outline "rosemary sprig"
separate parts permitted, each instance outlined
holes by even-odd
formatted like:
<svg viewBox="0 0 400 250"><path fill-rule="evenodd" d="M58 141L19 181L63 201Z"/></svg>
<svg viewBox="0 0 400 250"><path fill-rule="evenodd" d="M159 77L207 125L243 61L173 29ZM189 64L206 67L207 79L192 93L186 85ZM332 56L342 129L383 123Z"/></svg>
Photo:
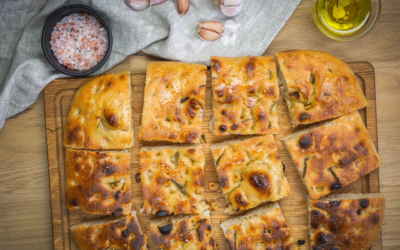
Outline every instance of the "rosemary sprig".
<svg viewBox="0 0 400 250"><path fill-rule="evenodd" d="M216 168L219 164L219 163L225 152L225 149L224 151L217 160L215 166L216 164Z"/></svg>
<svg viewBox="0 0 400 250"><path fill-rule="evenodd" d="M117 181L113 182L109 183L109 184L112 189L116 188L119 184L117 184L121 181Z"/></svg>
<svg viewBox="0 0 400 250"><path fill-rule="evenodd" d="M98 123L97 127L98 129L101 123L107 131L108 129L109 131L109 128L105 122L101 117L97 117L97 119L100 119L100 122Z"/></svg>
<svg viewBox="0 0 400 250"><path fill-rule="evenodd" d="M186 197L190 197L189 196L184 188L178 183L173 179L171 177L171 180L178 188Z"/></svg>
<svg viewBox="0 0 400 250"><path fill-rule="evenodd" d="M58 127L54 129L54 130L46 127L46 130L48 130L52 132L55 132L59 130L60 129L62 128L60 127Z"/></svg>

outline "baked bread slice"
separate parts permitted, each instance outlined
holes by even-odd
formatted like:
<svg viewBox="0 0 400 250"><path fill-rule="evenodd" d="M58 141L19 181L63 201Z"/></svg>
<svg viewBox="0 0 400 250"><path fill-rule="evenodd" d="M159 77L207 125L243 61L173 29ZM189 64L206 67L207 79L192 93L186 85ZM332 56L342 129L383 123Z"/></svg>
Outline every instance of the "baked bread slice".
<svg viewBox="0 0 400 250"><path fill-rule="evenodd" d="M165 216L173 214L198 214L209 208L204 199L204 168L205 160L203 150L203 146L180 147L164 147L142 148L139 154L140 158L140 166L141 180L144 199L144 205L141 212L145 214L155 214L158 216Z"/></svg>
<svg viewBox="0 0 400 250"><path fill-rule="evenodd" d="M285 143L286 147L295 163L308 192L313 199L318 199L334 190L340 189L344 186L355 181L378 167L381 162L376 150L362 119L358 111L349 114L304 130L299 131L282 139Z"/></svg>
<svg viewBox="0 0 400 250"><path fill-rule="evenodd" d="M275 134L279 131L277 110L276 105L279 95L278 81L274 57L258 57L252 56L250 57L227 58L221 57L211 57L213 104L212 116L209 125L209 129L216 135L243 134L243 135L258 134Z"/></svg>
<svg viewBox="0 0 400 250"><path fill-rule="evenodd" d="M216 248L216 241L214 240L209 210L207 210L202 213L197 215L185 215L171 216L164 218L150 220L150 232L156 246L161 249L168 250L196 250L200 249L205 250L212 250Z"/></svg>
<svg viewBox="0 0 400 250"><path fill-rule="evenodd" d="M66 148L65 153L65 171L66 193L66 204L68 209L73 210L81 210L86 213L118 216L119 215L126 215L130 213L131 209L131 189L130 166L130 152L107 151L97 152L82 150L77 150Z"/></svg>
<svg viewBox="0 0 400 250"><path fill-rule="evenodd" d="M249 249L247 250L269 249L273 250L284 249L286 250L297 249L297 247L293 242L289 229L283 217L278 203L276 201L275 203L263 206L245 214L246 215L241 216L222 222L221 226L224 232L226 241L230 250Z"/></svg>
<svg viewBox="0 0 400 250"><path fill-rule="evenodd" d="M291 50L275 53L275 56L278 66L281 92L285 99L293 125L304 124L308 124L341 116L365 107L367 103L365 96L355 75L347 63L325 52L302 50Z"/></svg>
<svg viewBox="0 0 400 250"><path fill-rule="evenodd" d="M146 83L144 95L144 104L140 134L140 140L147 141L153 140L160 141L169 141L177 143L200 143L201 127L203 112L204 110L207 69L206 65L193 64L176 62L149 62L147 69Z"/></svg>
<svg viewBox="0 0 400 250"><path fill-rule="evenodd" d="M131 98L130 71L113 74L104 74L92 80L79 88L73 98L65 126L63 146L72 148L97 150L106 149L125 149L133 147L133 120Z"/></svg>
<svg viewBox="0 0 400 250"><path fill-rule="evenodd" d="M272 135L261 136L239 140L233 140L213 145L210 147L222 189L228 203L225 213L231 214L240 210L253 208L266 201L275 201L291 194L288 182L283 173L283 166L278 155L274 139Z"/></svg>
<svg viewBox="0 0 400 250"><path fill-rule="evenodd" d="M71 227L70 230L80 250L107 249L107 250L118 249L124 249L147 250L147 236L141 232L141 229L136 216L136 211L132 211L128 216L116 219L112 219L108 218L85 222Z"/></svg>
<svg viewBox="0 0 400 250"><path fill-rule="evenodd" d="M316 250L330 249L353 250L369 250L378 236L384 216L385 204L386 198L381 194L339 194L335 195L331 195L320 200L308 200L308 207L310 242L311 249Z"/></svg>

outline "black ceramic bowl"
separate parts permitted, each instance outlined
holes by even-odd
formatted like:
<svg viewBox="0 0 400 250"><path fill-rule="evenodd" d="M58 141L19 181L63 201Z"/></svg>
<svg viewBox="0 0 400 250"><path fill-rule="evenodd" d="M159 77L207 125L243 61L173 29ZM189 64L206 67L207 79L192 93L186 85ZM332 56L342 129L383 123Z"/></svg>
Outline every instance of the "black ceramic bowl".
<svg viewBox="0 0 400 250"><path fill-rule="evenodd" d="M107 60L111 52L113 40L112 39L112 33L109 25L106 20L99 12L92 8L88 6L79 4L75 4L62 7L54 12L47 21L44 27L42 35L42 48L45 56L52 66L61 72L68 75L75 76L83 76L91 74L98 70ZM53 31L56 24L63 18L74 13L86 13L93 16L100 21L101 24L107 29L109 37L109 46L105 56L102 61L92 68L88 70L84 71L80 71L71 69L59 63L51 49L50 41L51 39L51 34Z"/></svg>

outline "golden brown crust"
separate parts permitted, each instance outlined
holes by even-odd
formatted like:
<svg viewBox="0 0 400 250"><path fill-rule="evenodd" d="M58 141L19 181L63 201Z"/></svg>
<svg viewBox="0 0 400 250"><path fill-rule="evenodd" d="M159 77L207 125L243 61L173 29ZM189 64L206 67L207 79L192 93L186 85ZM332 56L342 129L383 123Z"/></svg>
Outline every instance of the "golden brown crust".
<svg viewBox="0 0 400 250"><path fill-rule="evenodd" d="M308 124L337 117L354 111L362 108L367 105L367 101L355 75L347 63L325 52L301 50L291 50L280 52L275 54L280 70L279 74L283 74L285 83L283 93L287 103L293 124Z"/></svg>
<svg viewBox="0 0 400 250"><path fill-rule="evenodd" d="M112 221L101 220L97 221L91 221L71 227L71 232L80 250L107 249L118 249L141 250L147 249L147 239L146 235L142 233L136 216L136 212L132 212L132 215Z"/></svg>
<svg viewBox="0 0 400 250"><path fill-rule="evenodd" d="M239 141L229 141L225 142L221 145L215 145L211 147L211 151L222 188L228 202L228 212L238 211L244 209L249 209L267 201L275 201L291 194L287 180L283 174L283 166L278 155L274 139L272 135L266 136L255 137Z"/></svg>
<svg viewBox="0 0 400 250"><path fill-rule="evenodd" d="M97 150L102 149L122 149L131 148L133 144L132 114L130 82L130 71L116 74L105 74L98 77L80 87L74 96L66 122L64 134L64 146L73 148Z"/></svg>
<svg viewBox="0 0 400 250"><path fill-rule="evenodd" d="M244 215L221 223L221 227L223 228L228 247L231 250L254 250L258 249L281 250L290 250L297 249L297 247L293 242L289 229L282 215L278 204L274 203L260 208Z"/></svg>
<svg viewBox="0 0 400 250"><path fill-rule="evenodd" d="M173 62L148 62L146 82L144 97L144 104L140 134L140 140L147 141L151 140L176 142L181 143L200 143L202 116L204 108L207 71L207 67L204 65Z"/></svg>
<svg viewBox="0 0 400 250"><path fill-rule="evenodd" d="M356 180L369 173L380 165L380 159L361 117L357 111L343 116L319 126L305 131L301 131L284 138L286 146L294 161L305 185L312 199L317 199Z"/></svg>
<svg viewBox="0 0 400 250"><path fill-rule="evenodd" d="M150 231L155 245L161 249L170 250L168 249L179 250L179 249L186 250L195 250L199 249L206 250L210 250L215 249L216 243L213 236L211 220L208 215L201 214L197 215L189 216L188 215L176 218L176 216L169 217L161 221L153 220L150 221Z"/></svg>
<svg viewBox="0 0 400 250"><path fill-rule="evenodd" d="M197 214L202 212L209 207L205 204L204 191L204 167L205 161L203 151L203 147L199 146L193 147L180 147L158 148L142 149L140 152L140 167L142 187L144 198L144 205L141 211L145 214L155 214L158 216L164 216L174 214L187 214L192 213Z"/></svg>
<svg viewBox="0 0 400 250"><path fill-rule="evenodd" d="M130 169L130 154L121 152L95 152L83 150L75 150L66 148L65 153L65 159L66 203L68 209L75 210L82 209L82 212L96 214L123 215L129 214L131 210L131 192Z"/></svg>
<svg viewBox="0 0 400 250"><path fill-rule="evenodd" d="M212 82L213 94L213 110L212 119L210 119L210 130L216 135L241 134L274 134L279 131L278 120L276 105L279 95L278 79L277 78L275 61L273 57L252 57L225 58L221 57L211 57Z"/></svg>
<svg viewBox="0 0 400 250"><path fill-rule="evenodd" d="M350 250L368 250L377 238L383 220L385 205L385 197L376 197L372 198L335 200L310 200L309 213L310 241L311 249L316 250L331 249Z"/></svg>

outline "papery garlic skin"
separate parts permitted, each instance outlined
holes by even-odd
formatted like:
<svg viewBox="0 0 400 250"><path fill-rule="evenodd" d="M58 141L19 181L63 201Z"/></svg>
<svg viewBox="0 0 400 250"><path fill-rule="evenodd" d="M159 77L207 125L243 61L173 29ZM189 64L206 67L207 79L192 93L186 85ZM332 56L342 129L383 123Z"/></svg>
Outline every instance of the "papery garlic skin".
<svg viewBox="0 0 400 250"><path fill-rule="evenodd" d="M225 29L224 33L222 35L221 39L221 43L225 45L226 46L230 46L234 45L238 34L238 31L241 25L237 23L236 23L232 20L227 20L224 25Z"/></svg>
<svg viewBox="0 0 400 250"><path fill-rule="evenodd" d="M219 0L219 5L216 6L221 10L221 12L226 15L230 17L235 16L242 10L244 2L244 0Z"/></svg>
<svg viewBox="0 0 400 250"><path fill-rule="evenodd" d="M125 0L125 1L129 7L131 7L133 9L138 10L142 10L144 9L149 5L150 1L148 0Z"/></svg>
<svg viewBox="0 0 400 250"><path fill-rule="evenodd" d="M168 0L150 0L150 5L155 5L160 4Z"/></svg>

